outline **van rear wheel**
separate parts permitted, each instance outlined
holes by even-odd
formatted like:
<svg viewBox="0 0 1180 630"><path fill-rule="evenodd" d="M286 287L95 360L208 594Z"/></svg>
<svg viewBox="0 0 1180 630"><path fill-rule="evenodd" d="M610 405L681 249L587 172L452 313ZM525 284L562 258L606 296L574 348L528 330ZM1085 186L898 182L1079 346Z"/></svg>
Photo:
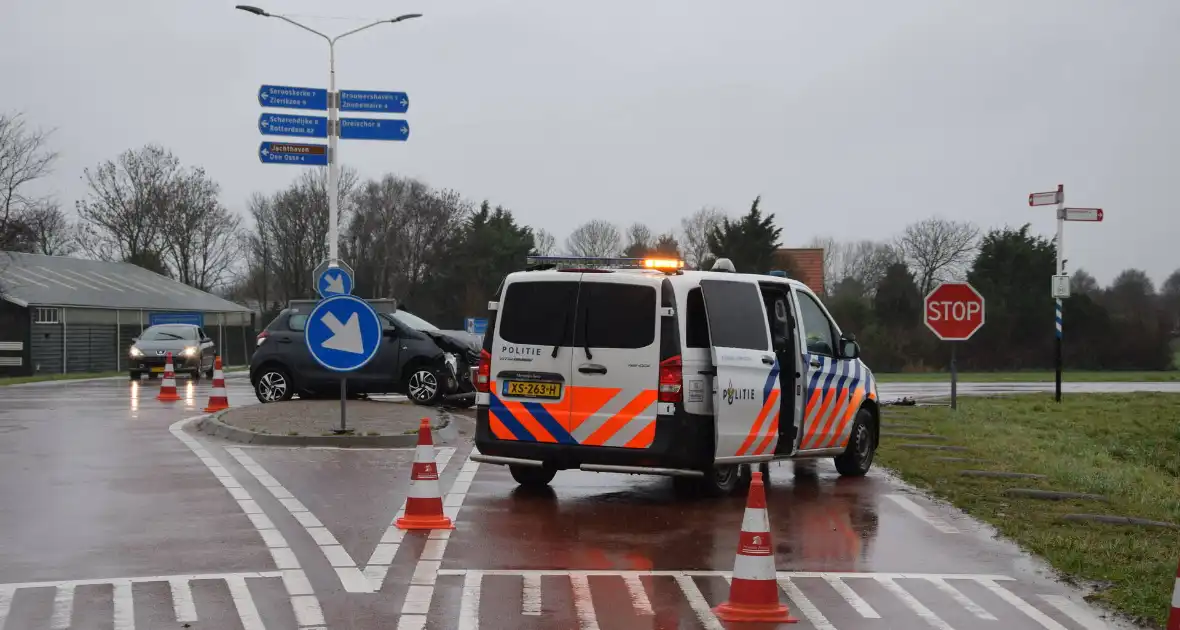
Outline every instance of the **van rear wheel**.
<svg viewBox="0 0 1180 630"><path fill-rule="evenodd" d="M548 466L537 467L533 466L515 465L509 465L510 472L514 480L520 485L527 488L542 488L548 486L555 476L557 470Z"/></svg>

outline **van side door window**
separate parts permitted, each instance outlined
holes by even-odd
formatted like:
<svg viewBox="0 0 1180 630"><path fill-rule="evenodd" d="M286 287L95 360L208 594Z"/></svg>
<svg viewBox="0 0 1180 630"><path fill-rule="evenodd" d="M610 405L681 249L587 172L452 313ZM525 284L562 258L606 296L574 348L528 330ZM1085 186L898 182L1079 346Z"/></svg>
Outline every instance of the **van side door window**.
<svg viewBox="0 0 1180 630"><path fill-rule="evenodd" d="M799 446L800 451L837 447L838 433L844 429L842 420L848 415L849 395L858 378L859 362L837 359L835 326L815 297L805 291L795 290L808 357L803 366L808 370L806 375L805 414Z"/></svg>

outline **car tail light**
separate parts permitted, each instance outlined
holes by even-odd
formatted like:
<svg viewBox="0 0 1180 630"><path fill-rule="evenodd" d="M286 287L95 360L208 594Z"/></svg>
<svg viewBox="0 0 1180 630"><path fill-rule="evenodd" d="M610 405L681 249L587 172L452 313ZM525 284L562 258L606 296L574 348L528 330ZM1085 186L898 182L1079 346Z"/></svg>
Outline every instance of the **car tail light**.
<svg viewBox="0 0 1180 630"><path fill-rule="evenodd" d="M487 350L481 350L479 363L477 368L475 382L474 384L477 392L485 393L489 392L490 386L490 363L491 359L490 354Z"/></svg>
<svg viewBox="0 0 1180 630"><path fill-rule="evenodd" d="M678 355L662 361L659 366L659 382L658 401L666 403L677 403L681 401L683 382L682 358Z"/></svg>
<svg viewBox="0 0 1180 630"><path fill-rule="evenodd" d="M268 338L268 331L264 330L258 334L256 338L256 347L262 345L264 341Z"/></svg>

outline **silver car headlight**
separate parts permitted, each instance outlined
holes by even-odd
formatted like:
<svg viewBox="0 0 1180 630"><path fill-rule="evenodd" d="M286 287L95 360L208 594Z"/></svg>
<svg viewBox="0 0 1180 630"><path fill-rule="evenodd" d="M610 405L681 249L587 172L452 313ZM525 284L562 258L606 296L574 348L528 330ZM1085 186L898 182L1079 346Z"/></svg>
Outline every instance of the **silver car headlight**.
<svg viewBox="0 0 1180 630"><path fill-rule="evenodd" d="M135 346L132 346L129 351L129 356L133 358L138 358L143 356L143 352Z"/></svg>
<svg viewBox="0 0 1180 630"><path fill-rule="evenodd" d="M198 348L190 346L184 348L181 354L185 357L191 357L196 356Z"/></svg>

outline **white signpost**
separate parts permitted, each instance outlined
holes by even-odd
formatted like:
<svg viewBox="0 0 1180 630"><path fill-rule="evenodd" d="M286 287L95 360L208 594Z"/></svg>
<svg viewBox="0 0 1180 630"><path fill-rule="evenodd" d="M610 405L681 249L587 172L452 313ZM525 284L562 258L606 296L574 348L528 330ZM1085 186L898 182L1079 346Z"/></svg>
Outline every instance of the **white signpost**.
<svg viewBox="0 0 1180 630"><path fill-rule="evenodd" d="M1052 278L1051 296L1055 299L1055 328L1056 340L1055 349L1056 377L1055 400L1060 403L1062 397L1061 386L1062 382L1063 360L1062 350L1063 332L1062 300L1070 296L1070 277L1065 272L1063 260L1063 230L1065 221L1101 222L1105 216L1101 208L1065 208L1064 189L1060 183L1056 191L1029 193L1028 201L1030 207L1053 205L1057 205L1056 268Z"/></svg>

